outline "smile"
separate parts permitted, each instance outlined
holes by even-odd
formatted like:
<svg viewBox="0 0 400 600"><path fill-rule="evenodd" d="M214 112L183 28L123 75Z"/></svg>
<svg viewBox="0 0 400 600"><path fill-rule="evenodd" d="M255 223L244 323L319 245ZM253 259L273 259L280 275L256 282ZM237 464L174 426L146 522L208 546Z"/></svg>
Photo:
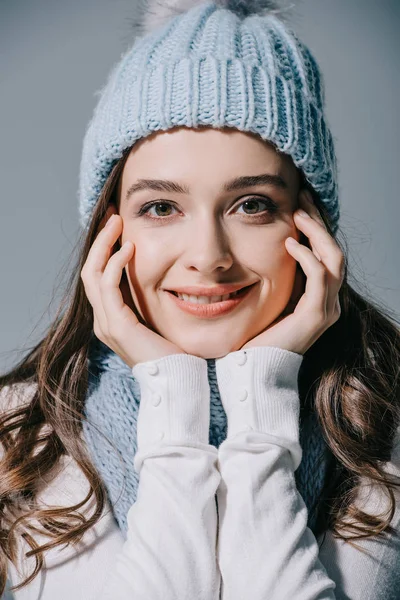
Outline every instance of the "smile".
<svg viewBox="0 0 400 600"><path fill-rule="evenodd" d="M190 301L191 303L204 304L209 304L224 301L237 296L242 290L238 290L232 293L221 296L198 296L190 295L182 293L182 294L172 291L174 295L185 301Z"/></svg>
<svg viewBox="0 0 400 600"><path fill-rule="evenodd" d="M166 291L169 296L180 309L195 316L209 318L216 317L230 312L236 308L244 299L248 297L250 293L257 284L255 283L233 293L222 296L213 296L209 297L203 296L189 296L185 294L177 294L176 292Z"/></svg>

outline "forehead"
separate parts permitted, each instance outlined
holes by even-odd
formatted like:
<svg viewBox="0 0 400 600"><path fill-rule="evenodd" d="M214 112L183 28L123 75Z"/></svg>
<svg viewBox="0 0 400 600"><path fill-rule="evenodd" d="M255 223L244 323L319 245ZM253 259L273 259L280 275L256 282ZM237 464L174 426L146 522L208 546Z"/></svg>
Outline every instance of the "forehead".
<svg viewBox="0 0 400 600"><path fill-rule="evenodd" d="M156 131L137 141L132 147L129 158L146 156L151 153L155 155L171 150L178 152L188 151L193 152L206 150L208 155L223 151L229 155L233 154L238 150L242 150L241 156L242 160L246 159L249 152L251 156L260 155L268 156L269 159L290 164L292 160L290 156L279 151L272 142L263 139L258 135L252 132L241 131L235 128L228 127L218 128L207 126L201 126L194 128L181 126L162 131ZM168 160L168 153L163 158Z"/></svg>
<svg viewBox="0 0 400 600"><path fill-rule="evenodd" d="M135 143L129 153L123 171L121 185L124 190L136 180L155 178L195 183L207 180L211 186L214 182L219 188L226 181L236 176L255 175L268 172L273 175L282 177L288 184L290 188L297 187L299 180L299 173L290 156L278 151L272 143L251 132L242 132L235 128L222 128L218 129L206 126L195 128L177 127L164 131L157 131Z"/></svg>

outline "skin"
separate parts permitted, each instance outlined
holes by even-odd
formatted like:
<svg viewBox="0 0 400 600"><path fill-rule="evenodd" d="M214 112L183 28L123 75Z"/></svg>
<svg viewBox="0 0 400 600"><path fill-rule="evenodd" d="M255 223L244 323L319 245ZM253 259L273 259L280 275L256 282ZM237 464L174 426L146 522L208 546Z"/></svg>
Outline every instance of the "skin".
<svg viewBox="0 0 400 600"><path fill-rule="evenodd" d="M108 216L113 212L119 213L124 221L120 244L130 239L135 245L135 252L125 269L134 309L139 320L187 353L206 358L218 358L238 349L276 320L288 304L294 288L297 262L286 250L285 241L289 235L299 241L300 233L293 220L293 213L299 205L300 175L290 156L277 152L271 144L252 134L234 129L190 128L181 127L151 134L134 145L125 165L119 184L117 206L109 209ZM213 319L201 319L185 313L177 308L162 288L172 289L182 285L214 285L220 282L249 284L257 281L259 285L246 300L230 313ZM268 172L281 175L287 184L287 191L270 185L263 185L221 194L219 190L225 182L239 175L255 175ZM191 191L190 195L145 190L134 193L129 201L125 200L127 189L140 178L165 178L187 185ZM147 215L137 216L137 212L144 203L154 201L175 203L150 208ZM269 198L278 205L278 212L271 215L262 201ZM260 203L242 204L255 196Z"/></svg>

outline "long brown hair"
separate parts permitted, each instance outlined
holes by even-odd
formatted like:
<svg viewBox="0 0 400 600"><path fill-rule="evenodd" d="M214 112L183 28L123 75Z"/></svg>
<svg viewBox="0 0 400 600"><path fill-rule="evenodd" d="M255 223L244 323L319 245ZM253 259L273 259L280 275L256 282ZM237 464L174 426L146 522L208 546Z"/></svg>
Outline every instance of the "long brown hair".
<svg viewBox="0 0 400 600"><path fill-rule="evenodd" d="M43 338L15 367L0 377L0 394L3 399L20 391L20 384L31 384L32 393L19 407L3 408L0 417L0 438L2 453L0 467L0 594L5 590L9 560L15 565L18 534L32 547L24 556L35 556L36 564L31 574L14 589L19 589L33 580L43 566L44 553L49 549L64 544L75 544L99 519L106 504L106 489L90 458L81 435L84 404L88 386L87 369L88 347L93 334L93 311L85 293L80 274L110 201L118 204L117 194L121 174L130 149L114 165L97 203L87 232L81 233L74 267L55 317ZM336 537L352 540L395 532L390 524L395 510L394 487L400 485L384 472L382 462L390 461L394 438L399 418L399 378L400 348L398 320L389 309L361 296L348 284L347 251L340 243L346 258L345 276L340 292L341 314L339 320L324 333L305 354L299 374L299 388L302 410L314 411L332 457L328 481L318 502L318 533L331 529ZM89 494L73 507L43 508L36 501L38 480L51 473L62 455L68 455L76 461L90 484ZM372 516L358 509L354 502L362 477L381 485L390 499L387 517ZM332 233L328 215L316 192L309 187L328 229ZM78 510L94 499L96 508L87 520ZM40 547L31 535L36 530L51 540ZM42 530L31 524L32 519L41 524Z"/></svg>

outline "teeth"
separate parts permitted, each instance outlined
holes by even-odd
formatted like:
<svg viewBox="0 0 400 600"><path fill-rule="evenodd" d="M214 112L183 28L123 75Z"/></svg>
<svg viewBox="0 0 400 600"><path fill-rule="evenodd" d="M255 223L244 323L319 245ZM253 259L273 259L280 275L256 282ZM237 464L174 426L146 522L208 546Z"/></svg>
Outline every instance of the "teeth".
<svg viewBox="0 0 400 600"><path fill-rule="evenodd" d="M178 297L184 301L188 301L192 303L203 304L207 304L224 301L236 296L238 292L234 292L234 293L221 296L197 296L177 293Z"/></svg>

